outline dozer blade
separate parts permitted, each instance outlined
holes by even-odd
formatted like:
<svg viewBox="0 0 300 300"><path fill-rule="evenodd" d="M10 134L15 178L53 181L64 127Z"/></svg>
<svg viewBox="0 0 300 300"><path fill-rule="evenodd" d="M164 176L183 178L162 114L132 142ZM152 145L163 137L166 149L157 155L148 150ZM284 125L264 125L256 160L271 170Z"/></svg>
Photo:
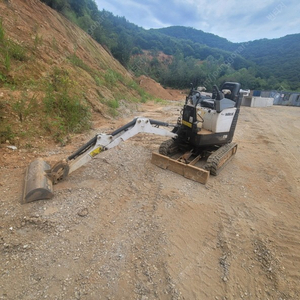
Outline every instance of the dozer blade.
<svg viewBox="0 0 300 300"><path fill-rule="evenodd" d="M45 161L39 158L30 163L30 164L27 168L25 176L25 181L23 195L22 199L22 203L28 203L33 201L45 199L49 199L53 197L53 184L51 179L47 176L47 172L52 168Z"/></svg>
<svg viewBox="0 0 300 300"><path fill-rule="evenodd" d="M160 154L153 152L151 162L157 166L161 168L170 170L171 171L179 174L189 179L205 184L207 183L209 176L209 171L203 169L195 166L191 164L186 164L179 161Z"/></svg>

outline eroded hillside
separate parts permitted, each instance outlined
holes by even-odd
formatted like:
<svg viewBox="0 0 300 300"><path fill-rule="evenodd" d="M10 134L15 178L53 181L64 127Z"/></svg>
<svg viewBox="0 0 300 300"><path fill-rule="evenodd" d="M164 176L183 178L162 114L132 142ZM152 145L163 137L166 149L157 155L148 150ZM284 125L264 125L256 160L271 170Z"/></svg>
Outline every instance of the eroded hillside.
<svg viewBox="0 0 300 300"><path fill-rule="evenodd" d="M40 136L50 136L57 141L65 139L68 134L85 130L89 127L90 121L96 118L114 116L118 114L119 101L123 99L123 103L137 102L146 99L147 95L138 85L124 67L107 51L87 34L55 11L37 0L24 1L18 0L0 1L0 63L0 114L1 130L0 134L1 142L20 140L25 140L28 145L28 138L33 139Z"/></svg>

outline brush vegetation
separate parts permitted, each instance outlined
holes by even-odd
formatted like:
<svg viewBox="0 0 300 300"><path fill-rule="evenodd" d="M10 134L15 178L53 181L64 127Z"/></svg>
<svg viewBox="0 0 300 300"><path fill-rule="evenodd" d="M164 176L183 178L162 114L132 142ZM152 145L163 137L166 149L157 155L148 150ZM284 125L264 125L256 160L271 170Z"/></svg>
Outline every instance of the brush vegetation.
<svg viewBox="0 0 300 300"><path fill-rule="evenodd" d="M99 11L94 0L41 0L64 15L83 29L102 45L106 45L116 59L127 68L131 70L137 75L147 75L164 85L176 88L188 88L192 82L196 85L201 85L205 83L207 88L211 89L214 83L220 84L226 80L239 81L245 89L277 89L300 90L300 35L296 34L277 39L265 39L242 43L233 43L221 37L188 27L174 26L166 28L146 30L129 22L123 17L118 17L105 10ZM163 60L161 54L165 54Z"/></svg>

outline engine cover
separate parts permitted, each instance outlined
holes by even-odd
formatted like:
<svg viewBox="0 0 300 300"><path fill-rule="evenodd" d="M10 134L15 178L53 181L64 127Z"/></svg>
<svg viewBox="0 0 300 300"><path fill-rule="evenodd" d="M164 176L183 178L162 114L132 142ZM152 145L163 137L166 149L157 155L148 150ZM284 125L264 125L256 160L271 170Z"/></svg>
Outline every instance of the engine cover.
<svg viewBox="0 0 300 300"><path fill-rule="evenodd" d="M200 106L198 113L203 119L203 121L202 128L213 132L214 133L229 132L230 130L233 119L236 112L236 108L228 108L223 110L219 113L215 110L207 108L201 107Z"/></svg>

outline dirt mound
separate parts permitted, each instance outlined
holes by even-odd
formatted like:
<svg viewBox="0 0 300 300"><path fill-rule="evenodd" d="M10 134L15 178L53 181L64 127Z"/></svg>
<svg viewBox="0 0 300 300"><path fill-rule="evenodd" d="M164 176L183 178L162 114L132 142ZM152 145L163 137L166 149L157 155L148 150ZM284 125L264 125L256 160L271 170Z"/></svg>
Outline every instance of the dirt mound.
<svg viewBox="0 0 300 300"><path fill-rule="evenodd" d="M142 75L137 79L140 86L144 89L150 94L155 96L156 97L166 100L181 100L185 98L185 94L182 93L182 91L173 89L166 89L163 87L157 82L149 77Z"/></svg>

